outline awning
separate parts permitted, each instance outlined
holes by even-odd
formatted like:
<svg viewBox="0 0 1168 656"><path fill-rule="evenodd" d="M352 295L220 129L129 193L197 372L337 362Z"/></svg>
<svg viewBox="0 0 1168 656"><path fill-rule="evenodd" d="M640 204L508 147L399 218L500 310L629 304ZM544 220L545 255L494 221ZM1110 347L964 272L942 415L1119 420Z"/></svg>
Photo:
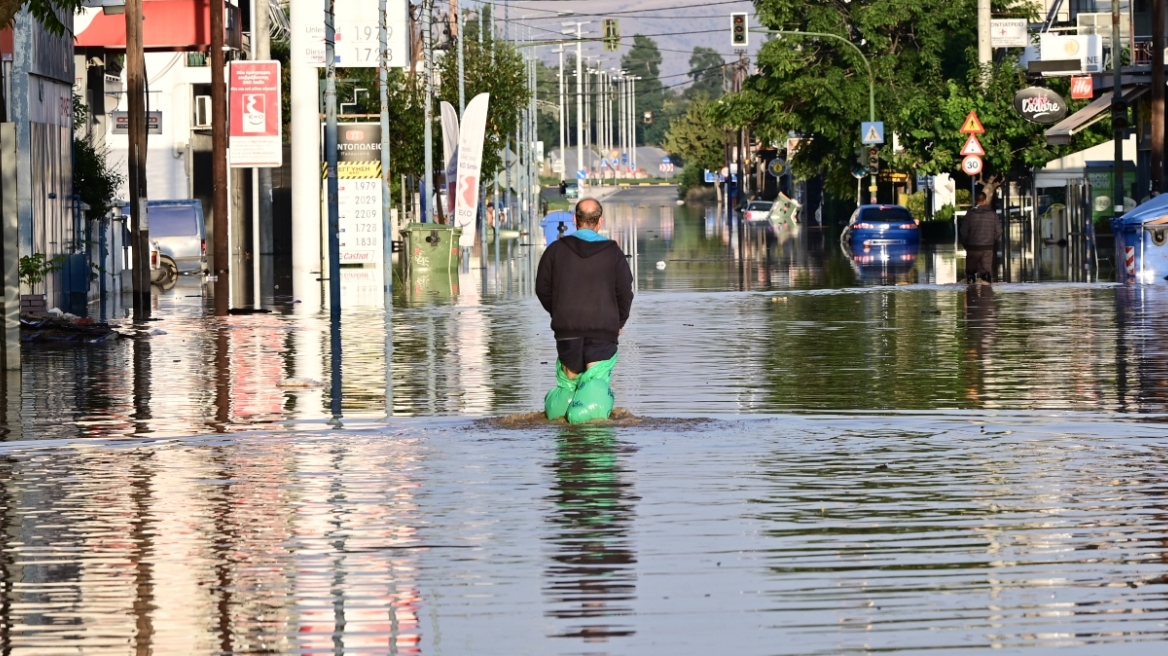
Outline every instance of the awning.
<svg viewBox="0 0 1168 656"><path fill-rule="evenodd" d="M1109 115L1110 107L1112 103L1112 92L1108 91L1075 113L1061 121L1053 127L1045 132L1046 141L1048 145L1069 145L1073 135L1084 130ZM1123 88L1124 100L1129 102L1142 96L1149 90L1148 86L1131 86Z"/></svg>

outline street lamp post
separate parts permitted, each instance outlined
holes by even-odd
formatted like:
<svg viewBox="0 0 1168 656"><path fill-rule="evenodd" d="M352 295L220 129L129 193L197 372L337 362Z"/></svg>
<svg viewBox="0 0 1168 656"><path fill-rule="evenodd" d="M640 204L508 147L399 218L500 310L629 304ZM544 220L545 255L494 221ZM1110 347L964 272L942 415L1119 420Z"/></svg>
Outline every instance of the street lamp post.
<svg viewBox="0 0 1168 656"><path fill-rule="evenodd" d="M806 36L828 38L840 41L849 46L859 57L864 64L869 78L869 122L875 122L874 97L874 77L870 63L867 58L857 45L845 38L835 34L819 32L784 30L776 30L761 28L756 28L749 31L764 34L774 34L788 36ZM871 203L876 204L876 174L872 172L870 182Z"/></svg>
<svg viewBox="0 0 1168 656"><path fill-rule="evenodd" d="M561 44L557 50L559 57L559 65L558 80L559 84L558 101L559 142L560 164L560 172L562 181L566 174L565 140L564 135L565 102L563 70L564 64L564 50Z"/></svg>
<svg viewBox="0 0 1168 656"><path fill-rule="evenodd" d="M576 103L577 125L577 171L583 168L584 157L583 146L584 133L583 118L583 59L582 50L583 26L590 24L590 21L575 21L576 40ZM572 23L564 23L565 26Z"/></svg>

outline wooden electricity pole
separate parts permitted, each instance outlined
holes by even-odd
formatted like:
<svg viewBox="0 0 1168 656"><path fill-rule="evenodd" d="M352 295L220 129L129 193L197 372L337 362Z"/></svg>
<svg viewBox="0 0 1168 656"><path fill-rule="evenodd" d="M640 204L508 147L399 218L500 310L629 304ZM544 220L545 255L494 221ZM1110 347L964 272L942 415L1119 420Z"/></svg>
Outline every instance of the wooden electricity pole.
<svg viewBox="0 0 1168 656"><path fill-rule="evenodd" d="M213 188L212 208L213 220L213 253L215 281L214 289L215 311L216 316L228 315L230 306L230 256L228 234L227 107L225 80L225 37L224 0L211 0L212 137L212 166Z"/></svg>
<svg viewBox="0 0 1168 656"><path fill-rule="evenodd" d="M147 140L147 119L145 109L145 79L143 47L143 17L141 0L126 0L125 6L126 44L126 67L128 111L128 139L129 143L128 164L130 203L130 234L133 257L131 277L134 321L144 321L150 317L150 272L149 267L150 243L148 226L146 168Z"/></svg>
<svg viewBox="0 0 1168 656"><path fill-rule="evenodd" d="M1164 191L1165 83L1164 60L1165 34L1165 24L1164 0L1152 0L1151 85L1151 180L1152 192L1159 193ZM1144 189L1136 197L1142 197Z"/></svg>

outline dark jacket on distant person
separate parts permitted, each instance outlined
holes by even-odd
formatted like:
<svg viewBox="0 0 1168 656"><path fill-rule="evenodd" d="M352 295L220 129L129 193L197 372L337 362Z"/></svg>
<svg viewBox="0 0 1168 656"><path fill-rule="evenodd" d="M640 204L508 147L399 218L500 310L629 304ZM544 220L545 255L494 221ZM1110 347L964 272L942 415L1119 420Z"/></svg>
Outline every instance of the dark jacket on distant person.
<svg viewBox="0 0 1168 656"><path fill-rule="evenodd" d="M539 263L536 280L536 294L542 305L551 314L551 326L557 340L573 338L589 338L617 343L620 331L628 320L633 296L631 271L625 255L617 243L611 240L588 241L569 235L557 240L547 247Z"/></svg>
<svg viewBox="0 0 1168 656"><path fill-rule="evenodd" d="M1002 237L1002 231L1000 218L996 212L988 206L979 205L968 212L962 220L960 226L960 242L966 251L993 250Z"/></svg>

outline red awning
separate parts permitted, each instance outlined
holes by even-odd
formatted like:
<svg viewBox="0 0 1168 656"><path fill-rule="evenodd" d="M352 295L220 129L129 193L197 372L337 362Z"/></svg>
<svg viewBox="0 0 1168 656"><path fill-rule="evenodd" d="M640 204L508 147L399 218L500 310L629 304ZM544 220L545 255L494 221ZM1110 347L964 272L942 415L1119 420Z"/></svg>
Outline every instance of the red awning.
<svg viewBox="0 0 1168 656"><path fill-rule="evenodd" d="M145 50L167 51L204 50L210 46L210 0L143 0L143 40ZM75 47L99 47L111 49L125 49L126 43L124 15L106 15L99 9L87 9L75 18ZM227 4L225 20L227 34L225 38L229 46L238 47L240 18L239 8Z"/></svg>
<svg viewBox="0 0 1168 656"><path fill-rule="evenodd" d="M0 54L7 55L12 55L14 51L12 31L10 27L0 28Z"/></svg>

